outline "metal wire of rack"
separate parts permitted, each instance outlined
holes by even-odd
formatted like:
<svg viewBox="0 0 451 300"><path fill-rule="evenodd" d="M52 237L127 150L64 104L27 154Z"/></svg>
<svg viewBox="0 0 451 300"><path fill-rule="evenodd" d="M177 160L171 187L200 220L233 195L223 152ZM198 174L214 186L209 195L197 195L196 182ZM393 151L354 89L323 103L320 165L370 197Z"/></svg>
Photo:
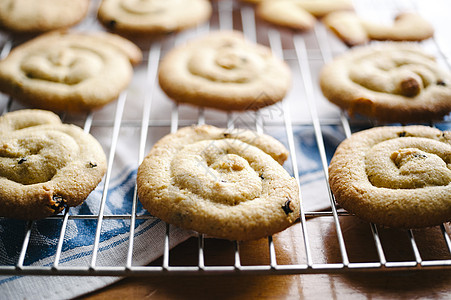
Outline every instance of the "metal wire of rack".
<svg viewBox="0 0 451 300"><path fill-rule="evenodd" d="M264 133L270 127L284 130L291 157L288 167L299 183L298 145L295 141L294 126L308 127L313 130L318 153L322 168L323 177L327 179L328 161L323 128L330 125L342 128L345 136L350 136L353 128L345 113L337 111L334 117L320 117L317 106L318 92L315 88L315 78L313 64L321 65L330 61L334 55L334 51L345 51L319 22L312 33L297 33L276 29L255 19L253 6L235 1L213 1L216 19L186 34L174 35L163 40L152 41L148 48L143 92L144 103L140 120L123 120L129 91L122 94L115 105L114 117L108 120L96 119L96 113L89 113L82 122L85 131L90 132L93 126L111 127L111 136L108 147L108 170L103 181L104 185L98 213L93 215L83 215L71 214L68 208L62 214L48 218L61 221L60 234L52 264L47 266L31 266L24 263L32 235L33 221L29 221L17 261L12 265L0 265L0 275L67 275L112 276L139 276L185 274L223 274L227 273L270 274L332 273L368 270L376 271L432 269L451 269L451 245L449 225L443 224L436 228L440 233L441 256L423 258L417 240L419 235L427 233L407 229L408 247L413 254L413 259L389 260L380 230L386 230L374 224L368 224L377 259L354 262L350 257L343 227L343 218L356 218L336 206L330 188L326 185L330 208L319 211L307 211L301 206L299 222L294 234L300 236L304 255L295 263L281 263L277 254L277 245L272 236L267 238L269 264L244 265L240 249L242 242L233 241L233 262L229 265L213 265L206 263L208 252L205 245L208 238L201 234L197 234L197 264L190 266L172 264L170 260L170 225L166 223L162 264L142 266L135 265L133 260L135 228L137 220L148 219L149 215L137 213L138 200L135 187L130 214L106 214L104 210L108 192L121 127L127 126L138 128L140 132L137 165L141 162L150 146L149 137L156 128L167 128L169 132L175 132L179 127L194 124L216 123L225 124L229 129L239 125L237 120L248 118L247 126ZM247 39L268 45L276 55L290 63L293 72L297 74L296 89L280 106L281 118L267 118L264 110L245 114L235 113L221 114L218 121L216 112L210 117L209 110L201 108L195 110L190 107L186 113L184 105L172 104L169 118L152 118L152 110L159 100L171 102L158 93L157 73L159 60L173 44L178 44L189 38L215 29L222 30L242 30ZM64 266L60 264L68 220L92 220L96 222L95 236L89 265L80 266ZM97 262L103 222L112 219L120 219L130 221L127 258L124 264L113 266L99 266ZM333 225L340 258L337 262L317 261L316 251L322 250L312 246L313 230L309 223L316 219L329 219ZM292 107L293 101L302 101L306 108L307 117L297 118ZM9 39L3 46L1 57L7 55L13 45ZM14 101L10 99L4 103L4 113L14 108ZM301 199L303 188L300 184Z"/></svg>

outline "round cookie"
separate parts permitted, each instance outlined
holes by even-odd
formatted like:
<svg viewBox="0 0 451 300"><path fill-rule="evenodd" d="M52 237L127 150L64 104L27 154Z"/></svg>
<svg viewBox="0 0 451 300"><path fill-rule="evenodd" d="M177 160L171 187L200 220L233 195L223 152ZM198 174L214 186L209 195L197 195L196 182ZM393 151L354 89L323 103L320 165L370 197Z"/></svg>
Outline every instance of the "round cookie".
<svg viewBox="0 0 451 300"><path fill-rule="evenodd" d="M24 103L34 107L58 111L72 111L76 112L87 111L101 107L117 98L122 91L127 87L133 74L133 64L138 64L141 60L141 52L139 48L129 41L119 36L107 33L88 34L61 32L52 32L36 38L13 49L7 57L0 62L0 91L5 93Z"/></svg>
<svg viewBox="0 0 451 300"><path fill-rule="evenodd" d="M102 148L95 138L85 132L77 126L61 123L59 117L52 112L40 110L21 110L8 113L0 117L0 187L0 215L12 218L30 220L41 219L60 212L66 207L76 206L82 203L101 180L106 170L106 159Z"/></svg>
<svg viewBox="0 0 451 300"><path fill-rule="evenodd" d="M387 24L365 20L357 16L354 12L344 11L330 13L323 19L323 23L327 26L340 38L349 46L361 45L373 40L411 41L421 41L432 37L434 33L434 29L431 24L418 14L414 13L402 13L397 16L392 24Z"/></svg>
<svg viewBox="0 0 451 300"><path fill-rule="evenodd" d="M330 63L325 65L320 75L320 85L323 93L328 100L348 111L351 115L358 113L385 122L414 122L440 119L451 111L451 74L441 69L434 57L424 52L419 46L409 43L391 43L387 42L368 46L357 47L336 58Z"/></svg>
<svg viewBox="0 0 451 300"><path fill-rule="evenodd" d="M115 32L126 34L164 34L185 29L199 24L206 21L210 18L212 11L211 3L207 0L149 0L145 1L133 0L103 0L98 11L98 18L104 26Z"/></svg>
<svg viewBox="0 0 451 300"><path fill-rule="evenodd" d="M279 142L272 137L245 130L229 131L208 125L184 127L173 134L167 135L156 144L138 168L137 185L139 198L144 207L152 214L167 222L183 228L194 230L215 237L233 240L245 240L262 238L283 230L295 222L299 216L299 192L296 180L290 176L281 165L288 158L288 152Z"/></svg>
<svg viewBox="0 0 451 300"><path fill-rule="evenodd" d="M302 31L312 29L316 22L316 18L320 18L332 12L344 10L352 10L353 8L352 2L348 0L267 0L263 1L257 1L256 13L259 18L276 25Z"/></svg>
<svg viewBox="0 0 451 300"><path fill-rule="evenodd" d="M15 32L42 32L69 27L74 25L82 20L87 13L90 1L88 0L4 0L0 0L0 27Z"/></svg>
<svg viewBox="0 0 451 300"><path fill-rule="evenodd" d="M209 107L228 111L239 110L255 110L275 103L282 100L291 84L291 74L289 68L284 62L273 55L269 48L246 41L241 33L233 31L218 31L201 38L193 40L172 50L166 55L161 63L159 71L159 82L162 89L169 97L178 102L188 103L203 107Z"/></svg>
<svg viewBox="0 0 451 300"><path fill-rule="evenodd" d="M332 191L338 204L350 212L368 221L390 227L411 228L428 227L451 221L451 132L443 132L434 128L423 126L407 126L405 127L379 127L356 133L339 145L330 163L329 170L329 179Z"/></svg>

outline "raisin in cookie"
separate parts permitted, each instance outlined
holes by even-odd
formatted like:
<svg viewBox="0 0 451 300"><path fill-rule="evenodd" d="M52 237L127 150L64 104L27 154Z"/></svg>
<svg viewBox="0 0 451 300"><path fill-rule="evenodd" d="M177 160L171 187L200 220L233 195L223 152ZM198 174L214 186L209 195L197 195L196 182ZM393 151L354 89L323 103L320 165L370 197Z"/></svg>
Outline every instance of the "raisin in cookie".
<svg viewBox="0 0 451 300"><path fill-rule="evenodd" d="M122 91L128 86L133 74L133 65L141 62L141 52L139 48L129 41L116 35L105 33L90 34L59 32L53 32L38 37L15 48L11 52L4 60L0 61L0 91L5 93L24 103L34 107L59 111L87 111L101 107L117 98Z"/></svg>
<svg viewBox="0 0 451 300"><path fill-rule="evenodd" d="M350 10L354 8L350 0L267 0L265 1L259 1L256 10L257 16L266 21L273 24L297 30L309 30L313 28L316 22L316 18L320 18L332 12L344 10Z"/></svg>
<svg viewBox="0 0 451 300"><path fill-rule="evenodd" d="M351 114L358 113L385 122L409 122L428 121L441 118L451 111L451 74L441 69L434 57L426 53L418 45L406 43L392 43L386 42L373 45L359 47L352 49L325 66L320 75L320 83L323 93L327 99L346 110Z"/></svg>
<svg viewBox="0 0 451 300"><path fill-rule="evenodd" d="M393 24L386 24L378 22L370 21L361 18L353 12L343 11L328 14L322 21L327 26L340 38L349 46L361 45L373 40L411 41L421 41L429 38L433 36L434 32L432 25L418 14L414 13L402 13L397 16Z"/></svg>
<svg viewBox="0 0 451 300"><path fill-rule="evenodd" d="M61 123L59 117L52 112L40 110L20 110L8 113L0 117L0 187L0 215L6 217L29 220L40 219L60 212L66 207L76 206L82 203L85 199L101 180L106 170L106 159L102 148L95 138L85 132L77 126Z"/></svg>
<svg viewBox="0 0 451 300"><path fill-rule="evenodd" d="M0 27L15 32L42 32L69 27L81 21L87 13L90 1L88 0L0 0Z"/></svg>
<svg viewBox="0 0 451 300"><path fill-rule="evenodd" d="M281 165L287 158L288 152L278 141L269 136L241 130L228 131L207 125L184 128L163 138L155 145L139 167L137 178L138 195L143 206L152 214L167 222L183 228L190 229L216 237L234 240L245 240L261 238L278 232L293 224L299 216L299 192L296 180L290 176Z"/></svg>
<svg viewBox="0 0 451 300"><path fill-rule="evenodd" d="M241 33L233 31L220 31L191 41L170 51L164 58L159 69L159 82L161 87L168 96L178 102L183 102L205 107L209 107L228 111L237 110L255 110L265 106L271 105L283 99L291 83L291 73L285 62L275 57L269 48L245 40Z"/></svg>
<svg viewBox="0 0 451 300"><path fill-rule="evenodd" d="M144 1L140 0L103 0L98 11L98 18L104 26L115 32L126 34L163 34L181 30L195 26L205 21L210 17L212 10L210 1L204 0L148 0Z"/></svg>
<svg viewBox="0 0 451 300"><path fill-rule="evenodd" d="M405 127L379 127L353 134L350 138L341 143L334 154L329 167L329 177L331 188L337 202L347 210L366 220L379 224L391 227L412 228L432 226L451 221L451 132L443 132L434 128L423 126L407 126Z"/></svg>

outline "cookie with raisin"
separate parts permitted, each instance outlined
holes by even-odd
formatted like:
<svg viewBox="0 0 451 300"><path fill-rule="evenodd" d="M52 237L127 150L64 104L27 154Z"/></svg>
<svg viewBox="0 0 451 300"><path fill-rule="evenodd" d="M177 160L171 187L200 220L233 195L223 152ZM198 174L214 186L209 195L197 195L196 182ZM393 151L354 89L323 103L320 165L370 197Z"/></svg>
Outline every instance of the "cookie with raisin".
<svg viewBox="0 0 451 300"><path fill-rule="evenodd" d="M322 92L328 100L349 112L351 116L358 114L384 122L412 122L440 120L451 111L451 74L439 65L434 56L429 54L418 45L410 43L381 42L376 44L354 48L337 57L332 61L324 66L320 75L320 84Z"/></svg>
<svg viewBox="0 0 451 300"><path fill-rule="evenodd" d="M0 215L5 217L29 220L41 219L61 212L64 208L80 205L96 187L102 179L106 169L106 159L103 149L94 137L75 125L63 124L58 116L50 111L38 110L19 110L0 116L0 186Z"/></svg>
<svg viewBox="0 0 451 300"><path fill-rule="evenodd" d="M227 130L208 125L183 128L164 137L155 144L138 169L137 182L139 199L145 208L152 214L171 224L219 238L234 240L246 240L262 238L279 232L290 226L298 219L300 203L298 184L281 165L288 158L288 152L282 144L270 136L247 130Z"/></svg>
<svg viewBox="0 0 451 300"><path fill-rule="evenodd" d="M337 149L330 163L329 170L329 180L336 202L345 209L365 220L388 227L405 228L413 228L428 227L451 221L451 132L425 126L391 126L377 127L356 133L341 143Z"/></svg>

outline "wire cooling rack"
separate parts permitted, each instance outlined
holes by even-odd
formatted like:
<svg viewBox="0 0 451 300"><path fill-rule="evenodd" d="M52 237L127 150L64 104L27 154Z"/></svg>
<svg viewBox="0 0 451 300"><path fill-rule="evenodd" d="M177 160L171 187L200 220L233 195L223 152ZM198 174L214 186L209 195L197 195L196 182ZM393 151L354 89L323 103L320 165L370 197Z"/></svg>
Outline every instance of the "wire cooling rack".
<svg viewBox="0 0 451 300"><path fill-rule="evenodd" d="M34 222L28 222L17 261L10 265L0 265L0 275L76 275L141 276L145 275L239 273L270 274L331 273L365 270L382 271L396 270L451 269L451 252L450 229L448 224L422 230L394 231L361 221L336 206L327 182L328 165L330 150L324 138L328 126L338 128L343 135L340 139L351 135L353 131L377 125L365 119L349 120L346 115L324 99L319 90L317 82L318 70L337 54L346 51L346 47L319 22L311 32L299 33L271 26L255 18L253 6L243 2L224 0L213 1L214 13L208 24L160 39L150 41L142 40L136 41L144 51L146 59L137 70L130 88L120 96L116 102L96 112L81 116L62 115L63 121L81 124L86 132L91 132L93 128L108 128L112 134L103 145L108 151L108 170L103 181L103 191L98 213L92 215L72 214L67 210L62 214L48 218L60 220L60 233L53 262L46 266L32 266L26 264L26 257L33 234L32 229ZM229 128L246 127L261 132L281 132L291 155L286 167L300 183L300 193L304 204L301 208L299 222L289 230L301 256L286 264L279 256L277 238L267 237L267 263L246 264L242 252L245 242L230 241L233 254L230 264L208 264L208 238L197 234L196 264L172 263L170 256L170 225L166 224L162 260L147 266L138 266L133 263L134 239L129 238L127 258L124 264L112 266L98 266L98 255L104 220L125 220L130 223L128 237L135 237L135 222L151 217L137 212L138 201L135 190L130 212L126 214L105 214L105 206L117 149L122 142L119 132L124 128L132 128L139 131L137 165L141 162L153 143L164 134L176 131L179 127L206 123ZM174 104L158 89L157 74L159 61L169 49L193 37L215 30L230 30L242 30L247 39L269 46L273 52L289 64L293 72L293 89L282 103L251 113L226 113ZM69 220L92 220L96 225L89 265L64 267L60 262ZM322 189L317 192L326 196L327 202L320 204L314 212L306 210L305 205L315 194L304 195L304 181L300 177L302 173L302 148L305 143L315 144L316 156L321 166ZM404 10L418 10L439 22L440 10L422 11L422 7L412 1L363 1L354 2L357 11L363 15L391 18L396 12ZM451 45L439 39L439 31L435 39L424 42L424 46L435 54L443 65L449 68ZM82 30L100 29L94 14L98 3L94 2L90 16L78 27ZM3 35L1 57L6 56L13 46L22 41ZM3 113L21 108L14 100L3 97L0 103ZM333 259L324 258L325 246L317 242L319 235L321 241L334 244L337 256ZM354 260L352 250L355 245L374 254L371 258ZM313 140L299 140L294 131L298 128L306 128L312 132ZM357 231L367 232L365 240L355 240L351 233ZM134 109L133 97L143 98L144 105L138 109ZM438 8L446 5L445 1L433 1L430 6ZM429 126L449 125L448 116L443 122ZM449 28L442 24L435 25L438 29ZM326 223L329 230L324 230Z"/></svg>

